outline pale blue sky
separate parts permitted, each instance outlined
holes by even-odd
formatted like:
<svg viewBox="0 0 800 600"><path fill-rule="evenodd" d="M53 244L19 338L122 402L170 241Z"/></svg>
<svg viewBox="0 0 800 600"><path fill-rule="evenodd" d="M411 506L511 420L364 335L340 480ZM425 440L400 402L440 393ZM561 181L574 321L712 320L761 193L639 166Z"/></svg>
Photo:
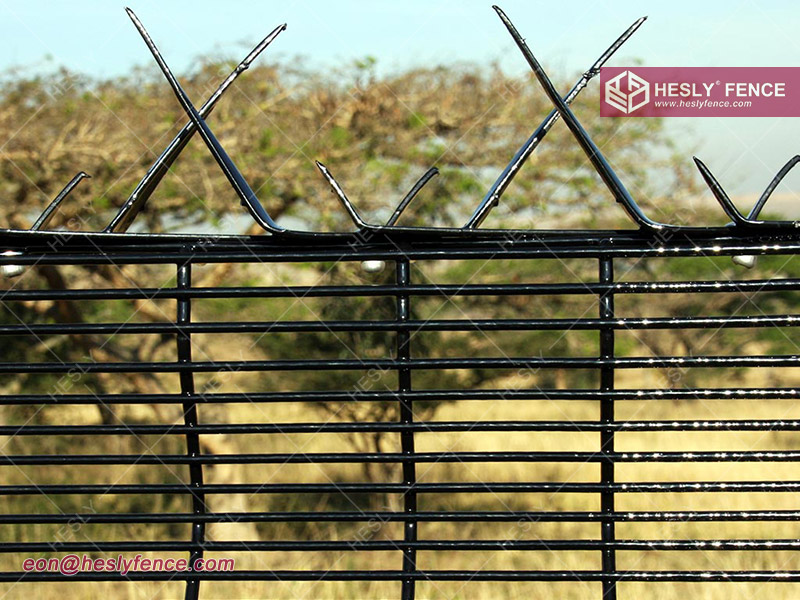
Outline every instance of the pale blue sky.
<svg viewBox="0 0 800 600"><path fill-rule="evenodd" d="M301 54L312 67L346 63L370 55L377 58L379 69L389 71L417 64L444 64L467 60L487 63L496 59L511 74L525 73L527 67L487 1L417 0L378 2L299 0L293 1L128 0L153 36L176 73L190 69L194 57L214 51L237 58L277 24L287 22L289 27L264 56L288 61ZM588 67L602 49L639 16L648 15L649 19L611 63L622 66L635 57L647 66L800 66L800 7L791 1L671 1L647 2L628 0L551 2L503 0L501 4L542 61L554 72L575 73ZM150 56L123 11L124 3L95 0L52 1L30 0L18 2L0 0L0 69L21 65L33 71L62 65L101 78L125 73L134 65L150 64ZM800 150L800 118L789 119L672 119L668 123L676 136L694 129L693 139L700 144L702 155L735 195L758 193L782 163ZM789 181L800 190L800 176Z"/></svg>

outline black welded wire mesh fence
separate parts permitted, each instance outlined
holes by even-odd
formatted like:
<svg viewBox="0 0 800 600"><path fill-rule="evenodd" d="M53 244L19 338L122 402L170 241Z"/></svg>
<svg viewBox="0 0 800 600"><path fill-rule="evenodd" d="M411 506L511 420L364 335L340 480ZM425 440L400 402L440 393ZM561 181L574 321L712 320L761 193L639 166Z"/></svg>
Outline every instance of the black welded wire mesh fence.
<svg viewBox="0 0 800 600"><path fill-rule="evenodd" d="M775 352L659 355L618 352L619 333L739 329L743 340L755 329L796 327L800 317L791 311L641 316L618 310L619 299L633 296L649 307L672 295L782 294L791 300L800 289L800 279L691 277L631 280L614 275L619 262L731 256L748 265L759 255L792 257L800 252L800 236L795 222L758 220L772 191L797 161L789 160L747 217L739 212L703 163L697 165L732 224L725 227L676 226L654 222L643 213L567 105L642 22L635 22L562 99L506 15L497 11L556 108L520 150L462 229L398 228L397 217L436 170L428 171L401 202L386 226L365 222L328 169L318 166L358 229L353 234L288 231L273 221L204 120L225 89L283 29L278 27L252 52L199 111L192 105L136 16L129 13L190 119L103 233L46 232L53 211L86 174L78 174L29 231L2 230L0 262L9 277L31 268L145 265L174 270L167 283L157 279L145 287L34 289L17 286L2 292L6 307L32 302L171 301L173 312L157 323L120 318L102 322L35 322L26 318L0 326L0 337L159 335L175 348L170 360L55 360L9 359L0 363L3 377L156 374L175 377L173 392L10 392L0 397L2 407L94 406L112 412L118 405L180 406L181 422L39 423L32 417L0 426L0 434L15 440L54 440L50 454L2 453L0 465L27 473L34 467L62 467L70 479L1 483L0 493L16 510L0 513L0 525L12 527L80 524L94 529L79 539L2 540L0 552L17 556L75 553L185 553L193 559L224 553L390 553L397 556L397 568L273 568L267 559L260 568L229 571L158 571L57 573L0 571L0 581L26 586L36 582L182 580L189 599L213 581L395 581L401 598L413 599L417 582L595 582L604 597L614 598L619 582L800 582L800 572L777 565L767 569L645 569L620 560L625 553L738 552L775 553L800 550L800 540L770 536L698 538L620 536L617 526L640 523L787 523L800 520L795 508L628 509L630 496L797 493L800 483L793 478L707 479L679 477L682 470L699 464L794 463L800 456L797 450L623 450L617 441L629 433L795 432L800 420L780 417L646 418L647 411L620 418L617 411L631 401L653 405L681 401L794 401L799 389L777 375L762 387L747 385L741 373L757 367L781 374L798 367L800 355ZM557 119L562 117L609 190L639 228L619 231L503 231L478 229L514 175ZM194 132L200 134L245 207L269 235L255 237L127 234L126 229ZM393 280L370 284L197 287L191 279L199 264L340 263L383 260L394 268ZM302 356L263 359L198 356L193 336L386 333L394 346L389 356ZM597 334L595 354L553 355L536 348L519 355L439 355L422 351L418 336L430 333L550 332ZM192 309L205 300L236 298L260 302L283 297L338 302L367 297L391 301L393 317L293 319L267 313L260 319L196 320ZM544 274L565 260L592 264L591 279L517 282L511 272L505 282L415 280L413 264L458 261L542 261ZM254 442L247 453L208 453L202 441L213 436L356 434L384 434L398 437L398 451L264 452ZM228 422L200 418L207 407L383 402L397 407L393 420ZM244 480L209 483L208 472L220 465L293 465L397 465L397 479L304 481ZM545 418L439 420L417 418L423 404L478 401L491 406L507 402L594 403L595 418ZM207 533L210 524L374 523L400 525L394 537L361 536L350 539L220 539ZM594 568L527 568L524 559L511 568L426 568L424 553L502 551L593 554ZM520 387L418 386L418 374L465 371L592 372L594 385L539 386L532 379ZM596 535L552 539L525 535L485 539L430 536L426 528L435 523L597 524ZM413 310L422 299L491 298L516 301L533 308L527 317L418 318ZM418 443L430 435L483 433L524 434L534 450L419 450ZM671 386L631 385L627 373L671 370L729 372L724 385ZM98 437L177 436L183 444L179 453L159 449L119 454L94 452L91 440ZM305 510L214 510L219 497L327 498ZM344 371L392 377L392 385L346 389L300 389L290 383ZM188 525L191 529L181 540L113 539L94 527L143 524ZM500 464L527 464L524 479L501 478L493 468L482 467L476 480L426 476L426 466ZM260 373L274 384L268 388L233 392L200 388L198 380L212 373ZM182 467L183 478L121 482L104 480L92 467L124 467ZM564 318L535 314L538 299L551 296L592 298L595 313ZM538 479L539 466L548 462L597 466L594 478ZM537 449L532 440L544 433L585 434L594 442L591 448ZM619 475L627 464L675 463L674 476L647 480ZM488 495L516 499L499 507L459 509L458 498ZM329 500L391 496L395 504L379 509ZM138 510L121 513L103 500L136 497ZM58 498L83 498L82 510L61 511ZM592 499L563 510L562 496ZM547 501L525 505L537 493Z"/></svg>
<svg viewBox="0 0 800 600"><path fill-rule="evenodd" d="M747 367L798 367L798 355L619 356L615 351L616 332L734 328L746 335L754 328L797 325L796 314L628 318L615 310L615 299L632 295L645 304L674 294L798 293L800 279L616 281L614 261L747 254L794 255L800 244L783 236L693 238L683 234L659 243L636 232L617 232L592 240L576 234L555 245L537 238L405 243L387 238L350 248L337 245L308 248L269 240L220 239L198 251L189 239L149 238L99 246L89 235L71 234L56 251L47 246L47 238L27 238L23 255L3 258L4 262L65 265L173 263L176 284L153 288L107 289L10 289L3 294L7 305L45 300L173 299L175 319L165 323L29 323L0 326L0 336L60 334L167 335L176 343L175 360L154 362L2 362L3 374L177 373L179 386L172 393L18 393L0 397L3 406L44 406L148 404L181 406L183 423L31 424L2 425L0 435L87 441L54 454L3 454L3 466L61 466L78 475L66 483L1 484L0 494L7 497L79 497L92 507L91 499L136 495L145 508L161 496L177 496L191 499L175 512L45 511L0 515L2 525L191 523L191 532L185 540L109 539L105 536L0 543L0 551L20 556L86 552L98 554L184 552L196 557L247 553L396 552L398 569L273 570L267 558L262 569L193 573L149 572L77 574L2 572L0 578L7 582L186 579L188 597L195 597L201 580L398 581L404 598L414 597L415 581L601 581L605 595L612 596L619 581L800 581L800 572L787 570L645 570L615 565L621 551L779 552L799 549L798 539L655 539L619 537L614 528L621 523L666 522L790 522L800 518L799 510L619 510L631 495L798 492L799 480L685 480L682 469L701 463L795 462L800 456L797 450L619 451L616 438L635 431L679 435L683 432L787 432L800 430L800 419L780 418L650 419L646 414L618 421L615 410L629 402L794 399L799 391L791 386L758 387L616 388L615 379L626 370L725 369L732 378ZM205 360L192 355L191 336L204 334L318 332L386 331L395 337L395 354L389 358L302 358L267 360ZM311 261L387 260L395 265L394 283L365 285L195 288L190 283L196 263L235 262L272 263ZM191 305L204 299L242 297L258 300L293 297L339 300L368 296L394 299L397 318L383 321L192 321ZM415 352L414 336L431 331L476 333L480 331L549 330L598 334L597 356L501 356L425 357ZM417 283L410 277L410 261L474 259L559 261L576 257L597 264L597 279L583 283ZM566 319L411 319L411 305L423 298L513 297L531 303L553 294L596 298L597 315ZM397 420L383 422L283 421L240 423L210 422L198 419L198 408L249 403L271 407L294 403L382 402L398 404ZM400 464L399 479L389 481L253 482L206 483L203 472L220 464L283 465L369 462ZM308 391L196 392L194 379L208 372L259 372L296 381L312 373L377 370L395 374L395 387ZM325 452L263 452L253 443L247 453L215 454L201 451L201 436L320 434L344 432L362 435L381 431L399 437L398 452L346 452L337 447ZM592 402L600 408L592 420L551 419L422 421L415 419L414 403L460 401L503 402L541 400L557 403ZM540 388L531 379L524 387L500 389L419 389L414 386L414 373L475 368L542 371L587 369L599 373L596 387ZM204 529L210 523L374 522L403 524L398 538L209 540ZM599 553L596 569L426 569L420 552L489 552L497 550L554 553L588 551ZM591 433L596 446L590 450L526 450L418 451L414 444L421 437L452 432L525 434L535 448L535 436L545 433ZM438 522L481 523L599 523L598 538L548 539L525 535L501 539L431 538L424 528ZM315 497L396 495L396 508L379 510L332 503L316 510L221 512L211 509L219 495ZM101 465L119 468L134 464L141 468L169 465L188 466L185 480L160 483L111 483L95 480L75 467ZM91 450L93 437L176 436L184 439L185 453L97 454ZM476 510L432 509L442 498L507 495L528 498L541 493L549 500L533 509L508 508ZM555 481L537 479L538 463L598 464L597 479ZM657 481L617 478L621 464L675 463L674 478ZM481 480L416 479L431 464L473 465ZM528 479L498 480L484 463L528 463ZM560 510L560 494L600 499L596 509Z"/></svg>

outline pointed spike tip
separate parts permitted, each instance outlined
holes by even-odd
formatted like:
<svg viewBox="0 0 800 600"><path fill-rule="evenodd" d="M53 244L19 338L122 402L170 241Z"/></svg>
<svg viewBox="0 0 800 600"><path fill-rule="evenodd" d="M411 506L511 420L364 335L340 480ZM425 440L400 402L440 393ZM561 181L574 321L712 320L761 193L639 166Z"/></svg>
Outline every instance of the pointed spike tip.
<svg viewBox="0 0 800 600"><path fill-rule="evenodd" d="M648 17L647 16L643 16L638 19L631 25L631 29L634 31L638 30L639 27L646 21Z"/></svg>
<svg viewBox="0 0 800 600"><path fill-rule="evenodd" d="M644 16L634 21L630 28L634 31L638 29L647 19L647 16Z"/></svg>
<svg viewBox="0 0 800 600"><path fill-rule="evenodd" d="M719 184L718 183L708 167L702 160L696 157L692 157L701 175L713 192L717 195L715 190Z"/></svg>
<svg viewBox="0 0 800 600"><path fill-rule="evenodd" d="M711 189L715 196L718 196L721 186L706 164L700 159L696 157L692 157L701 175Z"/></svg>
<svg viewBox="0 0 800 600"><path fill-rule="evenodd" d="M493 5L492 7L496 13L504 23L510 22L504 10L497 5Z"/></svg>

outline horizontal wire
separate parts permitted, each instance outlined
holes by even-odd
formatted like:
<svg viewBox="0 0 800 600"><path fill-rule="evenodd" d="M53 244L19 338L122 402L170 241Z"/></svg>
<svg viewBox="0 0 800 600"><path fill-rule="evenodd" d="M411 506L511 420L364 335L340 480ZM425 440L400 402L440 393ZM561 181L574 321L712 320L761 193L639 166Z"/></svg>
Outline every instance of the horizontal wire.
<svg viewBox="0 0 800 600"><path fill-rule="evenodd" d="M368 402L396 401L404 398L422 401L491 400L566 400L587 401L610 399L617 401L634 400L684 400L794 399L800 397L800 388L698 388L676 389L622 389L607 391L592 389L470 389L400 391L365 391L360 389L323 391L220 393L197 394L192 398L195 403L263 403L301 402L340 402L345 401ZM102 404L171 404L184 402L186 397L176 394L120 394L8 394L0 397L0 405L23 405L40 404L45 405Z"/></svg>
<svg viewBox="0 0 800 600"><path fill-rule="evenodd" d="M558 432L631 431L800 431L800 420L773 419L769 420L686 420L664 421L621 421L610 423L595 421L439 421L417 422L408 424L394 422L254 423L232 424L228 423L187 425L182 424L156 425L123 424L117 425L0 425L0 435L19 436L62 435L181 435L192 432L198 434L279 434L302 433L364 433L413 431L419 433L500 431L521 432L554 431Z"/></svg>
<svg viewBox="0 0 800 600"><path fill-rule="evenodd" d="M22 301L66 299L75 300L220 298L258 298L394 296L400 294L416 296L527 295L552 295L556 294L591 295L608 293L633 294L705 292L759 292L800 290L800 279L783 279L654 282L620 282L608 284L594 282L578 283L482 284L451 284L435 285L411 284L407 286L388 285L336 286L298 286L193 288L189 289L161 288L38 290L11 289L0 292L0 299L7 301Z"/></svg>
<svg viewBox="0 0 800 600"><path fill-rule="evenodd" d="M711 521L734 522L785 521L800 520L800 510L750 510L746 511L637 511L604 513L597 511L443 511L397 512L375 511L351 512L300 512L228 512L197 514L191 513L70 513L48 514L0 514L0 524L99 523L192 523L196 522L217 523L264 522L366 522L370 521L399 522L411 521L418 522L595 522L607 520L622 522L670 522Z"/></svg>
<svg viewBox="0 0 800 600"><path fill-rule="evenodd" d="M77 323L0 325L0 335L104 334L227 333L352 332L385 331L495 331L590 330L613 329L651 330L685 328L731 328L794 327L800 326L800 315L755 315L731 317L661 317L597 319L593 318L575 319L541 319L411 320L402 322L373 320L369 321L335 321L195 322L183 325L173 322L125 323Z"/></svg>
<svg viewBox="0 0 800 600"><path fill-rule="evenodd" d="M159 238L151 235L106 236L82 232L5 232L7 245L13 247L17 238L25 241L20 255L0 256L0 264L82 265L115 264L238 263L391 260L402 258L418 260L508 258L545 258L549 259L619 257L661 258L687 256L717 256L795 254L800 252L800 242L791 235L763 231L756 235L720 236L723 227L714 231L671 235L672 240L659 240L637 231L576 231L522 232L514 239L511 231L484 231L468 240L447 239L439 233L433 241L422 240L408 245L402 238L414 238L406 232L375 235L367 244L356 234L338 236L326 246L322 237L317 244L299 237L294 241L283 235L279 241L266 237L261 240L222 237L215 243L206 237L179 236Z"/></svg>
<svg viewBox="0 0 800 600"><path fill-rule="evenodd" d="M441 452L392 453L388 452L233 454L209 454L196 456L147 454L0 455L0 465L100 465L245 464L284 464L299 463L310 464L333 463L397 463L411 460L420 463L519 462L657 462L800 462L800 451L771 450L765 451L628 452Z"/></svg>
<svg viewBox="0 0 800 600"><path fill-rule="evenodd" d="M676 356L654 357L527 357L501 358L457 358L383 359L296 359L240 361L152 362L69 362L54 363L0 362L0 373L69 373L73 375L84 373L166 373L240 371L246 372L320 370L367 370L374 369L395 370L400 368L417 369L471 369L475 368L518 369L532 368L591 369L602 367L613 367L619 369L637 369L681 367L711 368L724 366L739 367L790 367L800 365L800 355L743 355L739 356Z"/></svg>
<svg viewBox="0 0 800 600"><path fill-rule="evenodd" d="M800 481L764 481L682 482L651 482L613 483L579 482L461 482L404 484L400 483L281 483L259 484L204 484L193 486L186 484L50 484L28 485L0 485L0 495L22 495L117 494L275 494L317 494L328 493L332 494L407 493L412 491L419 493L596 493L604 492L627 493L759 492L800 492Z"/></svg>

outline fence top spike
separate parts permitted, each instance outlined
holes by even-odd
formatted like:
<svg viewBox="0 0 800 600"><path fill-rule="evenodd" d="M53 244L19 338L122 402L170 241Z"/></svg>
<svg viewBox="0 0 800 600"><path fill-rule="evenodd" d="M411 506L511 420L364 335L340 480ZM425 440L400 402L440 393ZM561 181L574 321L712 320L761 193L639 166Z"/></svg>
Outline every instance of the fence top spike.
<svg viewBox="0 0 800 600"><path fill-rule="evenodd" d="M800 155L795 155L787 161L770 182L751 210L748 215L748 219L757 219L765 205L776 188L786 176L800 160Z"/></svg>
<svg viewBox="0 0 800 600"><path fill-rule="evenodd" d="M436 167L431 167L421 176L397 206L395 210L386 223L387 228L393 226L397 221L411 201L415 198L422 188L434 177L439 174L439 169Z"/></svg>
<svg viewBox="0 0 800 600"><path fill-rule="evenodd" d="M648 18L646 15L636 20L598 59L592 66L587 73L587 74L591 73L590 78L599 73L600 69L606 61L607 62L620 47L625 44L628 40ZM495 10L502 10L495 7L494 6Z"/></svg>
<svg viewBox="0 0 800 600"><path fill-rule="evenodd" d="M369 226L363 219L353 204L348 198L339 184L325 165L319 161L314 161L317 167L328 183L334 193L344 207L347 213L356 226L360 228L368 228Z"/></svg>
<svg viewBox="0 0 800 600"><path fill-rule="evenodd" d="M287 24L284 23L278 26L259 43L236 67L236 72L240 72L248 69L254 61L261 53L279 34L287 29Z"/></svg>
<svg viewBox="0 0 800 600"><path fill-rule="evenodd" d="M56 213L58 207L63 201L82 180L91 176L83 171L80 171L73 177L48 205L30 228L30 231L38 231L46 229L49 224ZM20 265L7 264L0 266L0 274L7 279L16 277L24 273L28 267Z"/></svg>
<svg viewBox="0 0 800 600"><path fill-rule="evenodd" d="M282 233L286 231L272 220L243 176L200 115L175 77L149 34L133 11L126 6L126 11L157 63L182 107L198 128L201 136L231 185L243 204L254 219L263 229L273 234Z"/></svg>
<svg viewBox="0 0 800 600"><path fill-rule="evenodd" d="M124 233L131 225L172 165L188 144L197 130L193 121L189 120L151 166L109 224L105 227L105 232L119 232ZM286 24L282 24L274 29L257 45L251 51L224 80L198 111L201 117L206 118L210 115L219 100L240 74L246 70L265 48L269 46L280 33L286 29Z"/></svg>
<svg viewBox="0 0 800 600"><path fill-rule="evenodd" d="M643 212L622 183L607 161L604 156L559 94L544 70L527 45L524 39L508 17L500 7L493 5L494 9L516 43L546 93L575 137L606 186L618 202L622 204L630 218L642 229L659 231L668 226L652 221Z"/></svg>
<svg viewBox="0 0 800 600"><path fill-rule="evenodd" d="M558 110L554 108L515 154L489 189L465 225L463 229L474 229L480 226L494 207L498 205L503 194L519 171L560 117ZM590 68L580 77L564 100L566 104L571 104L594 77L599 73L601 68L613 55L633 34L648 17L642 17L636 21L606 49Z"/></svg>
<svg viewBox="0 0 800 600"><path fill-rule="evenodd" d="M798 227L799 223L795 221L780 220L774 221L768 221L751 218L748 214L747 218L739 212L719 182L714 176L706 165L698 158L694 156L694 160L700 172L713 194L725 211L734 221L735 225L746 227L763 227L794 228ZM786 164L782 170L784 176L791 168L792 159ZM770 185L774 184L776 179L780 181L777 176ZM770 196L765 192L767 198ZM767 191L771 192L768 186Z"/></svg>
<svg viewBox="0 0 800 600"><path fill-rule="evenodd" d="M47 227L56 213L57 208L69 195L72 191L83 179L92 177L84 171L81 171L74 176L49 204L30 228L32 230L41 230Z"/></svg>
<svg viewBox="0 0 800 600"><path fill-rule="evenodd" d="M719 182L704 162L694 155L693 159L701 175L715 198L729 218L737 225L747 225L747 219L740 213L738 209L731 200Z"/></svg>

